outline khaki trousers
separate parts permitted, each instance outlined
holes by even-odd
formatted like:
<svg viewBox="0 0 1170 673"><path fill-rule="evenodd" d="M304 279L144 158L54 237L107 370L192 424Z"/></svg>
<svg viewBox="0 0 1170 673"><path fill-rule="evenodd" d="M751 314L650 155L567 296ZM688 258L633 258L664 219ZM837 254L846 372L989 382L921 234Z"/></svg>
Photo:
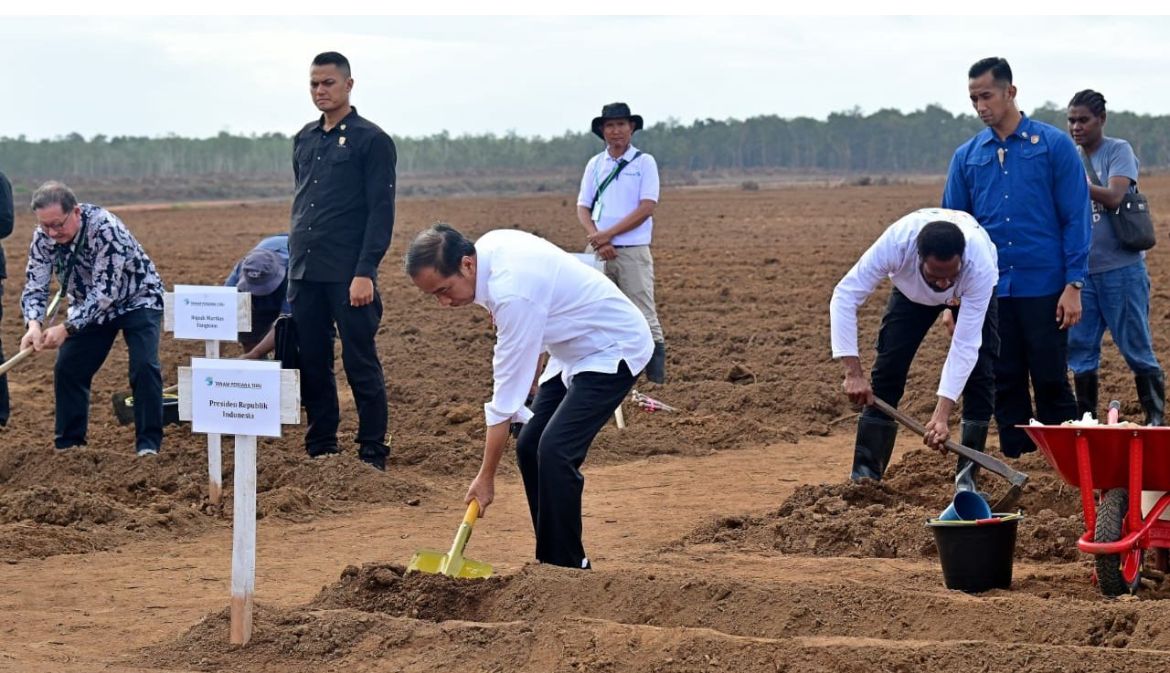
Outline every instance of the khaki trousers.
<svg viewBox="0 0 1170 673"><path fill-rule="evenodd" d="M654 265L649 245L616 248L617 258L605 262L605 273L634 304L644 315L649 325L653 340L658 343L664 342L663 332L657 315L654 292Z"/></svg>

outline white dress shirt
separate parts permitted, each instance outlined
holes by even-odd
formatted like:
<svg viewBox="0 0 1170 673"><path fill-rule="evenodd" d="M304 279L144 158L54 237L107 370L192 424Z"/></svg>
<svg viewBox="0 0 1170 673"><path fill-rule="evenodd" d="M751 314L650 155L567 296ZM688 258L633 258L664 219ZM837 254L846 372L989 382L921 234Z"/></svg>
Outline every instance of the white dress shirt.
<svg viewBox="0 0 1170 673"><path fill-rule="evenodd" d="M578 206L590 208L598 187L617 168L619 160L623 159L630 162L614 180L606 187L592 213L592 217L599 231L609 229L636 209L642 200L659 201L660 182L657 164L653 156L643 153L635 162L634 157L638 150L631 144L621 158L615 159L609 155L608 149L595 156L588 162L582 179L578 200ZM653 217L649 217L637 227L614 237L611 242L616 246L649 245L652 239Z"/></svg>
<svg viewBox="0 0 1170 673"><path fill-rule="evenodd" d="M605 275L542 238L517 230L495 230L483 235L476 243L476 285L474 302L487 308L498 332L493 359L493 399L483 406L488 427L507 421L526 422L533 414L524 406L542 351L551 354L539 383L560 375L567 387L575 374L583 372L616 373L623 360L635 376L645 368L655 347L645 317Z"/></svg>
<svg viewBox="0 0 1170 673"><path fill-rule="evenodd" d="M891 225L863 255L835 288L830 305L832 352L834 358L858 355L856 311L884 278L890 278L897 289L911 301L928 306L946 305L953 306L961 305L947 358L944 364L937 394L956 401L977 361L982 339L982 327L987 309L998 280L997 251L985 230L967 213L948 209L928 208L910 213ZM953 286L940 292L928 285L922 274L922 262L916 249L917 235L925 225L934 221L947 221L956 224L962 231L966 240L959 276Z"/></svg>

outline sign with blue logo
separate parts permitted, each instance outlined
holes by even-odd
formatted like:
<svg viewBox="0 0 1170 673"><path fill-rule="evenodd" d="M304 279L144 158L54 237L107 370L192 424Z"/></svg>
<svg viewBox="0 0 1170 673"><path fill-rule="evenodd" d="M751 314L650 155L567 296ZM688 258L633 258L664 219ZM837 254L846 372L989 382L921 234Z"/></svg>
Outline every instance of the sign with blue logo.
<svg viewBox="0 0 1170 673"><path fill-rule="evenodd" d="M198 433L279 437L281 433L280 400L281 380L280 363L273 361L229 360L192 358L192 431Z"/></svg>
<svg viewBox="0 0 1170 673"><path fill-rule="evenodd" d="M239 333L237 289L234 287L210 286L176 285L174 295L174 337L180 339L185 339L225 341L237 341Z"/></svg>

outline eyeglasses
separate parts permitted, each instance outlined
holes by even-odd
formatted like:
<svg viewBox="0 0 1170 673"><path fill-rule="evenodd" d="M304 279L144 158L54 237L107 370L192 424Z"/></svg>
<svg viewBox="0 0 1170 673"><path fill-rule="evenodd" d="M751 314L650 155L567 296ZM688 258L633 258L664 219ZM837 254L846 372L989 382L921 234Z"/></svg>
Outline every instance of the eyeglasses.
<svg viewBox="0 0 1170 673"><path fill-rule="evenodd" d="M65 215L63 219L55 223L38 223L41 229L48 233L62 231L74 213L72 211Z"/></svg>

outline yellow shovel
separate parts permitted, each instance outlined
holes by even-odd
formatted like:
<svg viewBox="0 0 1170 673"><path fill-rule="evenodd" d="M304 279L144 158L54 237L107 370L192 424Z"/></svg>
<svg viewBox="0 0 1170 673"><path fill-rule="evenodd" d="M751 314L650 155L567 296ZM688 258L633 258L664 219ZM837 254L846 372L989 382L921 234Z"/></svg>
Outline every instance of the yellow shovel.
<svg viewBox="0 0 1170 673"><path fill-rule="evenodd" d="M463 552L479 514L479 502L473 499L469 505L449 551L445 554L431 550L420 550L415 553L407 567L407 572L416 571L435 574L442 574L453 577L476 579L489 577L493 573L492 565L464 557Z"/></svg>

